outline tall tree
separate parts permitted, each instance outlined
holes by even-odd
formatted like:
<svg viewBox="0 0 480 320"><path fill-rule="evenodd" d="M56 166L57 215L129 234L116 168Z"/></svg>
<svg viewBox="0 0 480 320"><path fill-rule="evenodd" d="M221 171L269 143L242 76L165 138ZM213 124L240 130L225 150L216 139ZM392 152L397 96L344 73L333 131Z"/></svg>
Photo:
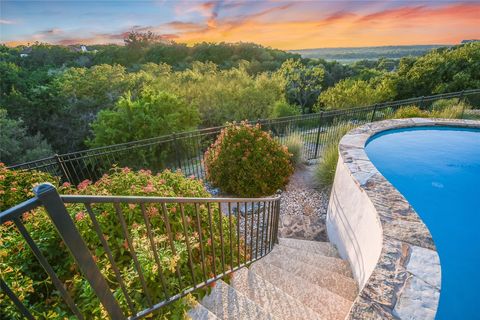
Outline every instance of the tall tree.
<svg viewBox="0 0 480 320"><path fill-rule="evenodd" d="M306 66L299 60L290 59L283 63L279 71L285 80L285 92L287 100L291 103L299 106L303 113L310 113L313 111L313 107L318 97L321 93L325 72L322 66Z"/></svg>

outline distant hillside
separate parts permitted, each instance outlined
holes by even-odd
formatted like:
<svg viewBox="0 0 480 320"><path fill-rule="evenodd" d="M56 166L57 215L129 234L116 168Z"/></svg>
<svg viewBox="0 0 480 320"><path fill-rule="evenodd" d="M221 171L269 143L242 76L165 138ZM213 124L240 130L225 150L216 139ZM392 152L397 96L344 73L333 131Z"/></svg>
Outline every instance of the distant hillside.
<svg viewBox="0 0 480 320"><path fill-rule="evenodd" d="M348 63L366 59L371 60L382 58L399 59L405 56L420 56L433 49L444 47L451 47L451 45L413 45L409 46L390 46L368 47L335 48L319 48L315 49L293 50L289 52L299 54L305 58L321 58L327 60L327 61L336 60L343 63Z"/></svg>

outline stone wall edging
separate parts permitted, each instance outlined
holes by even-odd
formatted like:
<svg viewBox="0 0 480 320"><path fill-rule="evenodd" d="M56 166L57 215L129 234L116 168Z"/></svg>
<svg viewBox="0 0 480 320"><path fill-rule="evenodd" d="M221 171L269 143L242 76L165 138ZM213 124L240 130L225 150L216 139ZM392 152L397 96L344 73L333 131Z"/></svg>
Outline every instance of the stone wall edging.
<svg viewBox="0 0 480 320"><path fill-rule="evenodd" d="M480 128L480 121L449 119L412 118L408 119L391 120L369 123L352 130L343 137L339 145L339 164L344 164L348 169L350 175L361 191L367 194L376 211L381 225L383 240L378 260L371 274L363 286L360 284L360 291L346 319L434 319L439 301L441 286L441 268L439 258L430 232L421 219L408 202L392 184L386 180L370 161L364 149L369 140L376 134L388 130L410 127L429 126L447 126ZM329 204L329 215L331 209Z"/></svg>

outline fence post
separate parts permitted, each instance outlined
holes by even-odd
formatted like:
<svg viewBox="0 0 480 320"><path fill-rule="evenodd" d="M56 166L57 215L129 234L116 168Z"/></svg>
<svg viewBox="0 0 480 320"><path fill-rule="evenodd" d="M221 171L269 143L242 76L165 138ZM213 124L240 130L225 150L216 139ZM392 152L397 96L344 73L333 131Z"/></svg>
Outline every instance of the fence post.
<svg viewBox="0 0 480 320"><path fill-rule="evenodd" d="M92 256L90 251L76 228L74 223L63 202L54 186L49 183L44 183L35 187L33 191L42 203L46 210L58 233L73 256L82 273L87 280L102 304L112 319L126 319L111 291L106 281L102 275Z"/></svg>
<svg viewBox="0 0 480 320"><path fill-rule="evenodd" d="M420 110L421 108L423 111L424 102L424 98L426 97L422 96L421 97L419 103Z"/></svg>
<svg viewBox="0 0 480 320"><path fill-rule="evenodd" d="M70 180L65 167L63 163L63 161L58 154L55 154L54 156L59 167L60 167L64 180L68 182L73 183Z"/></svg>
<svg viewBox="0 0 480 320"><path fill-rule="evenodd" d="M464 95L464 91L466 90L462 90L458 100L459 102L463 102L462 100ZM463 120L465 108L465 103L462 103L462 108L461 117Z"/></svg>
<svg viewBox="0 0 480 320"><path fill-rule="evenodd" d="M376 103L374 106L372 115L370 123L371 122L373 122L375 118L375 114L377 109L378 104Z"/></svg>
<svg viewBox="0 0 480 320"><path fill-rule="evenodd" d="M320 114L318 122L317 133L315 148L314 158L315 160L318 156L319 142L320 137L320 133L322 121L323 115L323 111L320 111Z"/></svg>
<svg viewBox="0 0 480 320"><path fill-rule="evenodd" d="M176 133L174 133L172 134L173 140L173 145L175 153L175 160L177 164L177 169L182 169L181 164L181 163L178 151L179 147L178 149L177 137Z"/></svg>

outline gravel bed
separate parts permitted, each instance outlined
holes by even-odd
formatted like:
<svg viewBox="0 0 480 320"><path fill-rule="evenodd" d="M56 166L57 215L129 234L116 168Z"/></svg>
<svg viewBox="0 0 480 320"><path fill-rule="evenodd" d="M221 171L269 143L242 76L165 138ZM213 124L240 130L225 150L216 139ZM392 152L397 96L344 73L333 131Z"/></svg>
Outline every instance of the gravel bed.
<svg viewBox="0 0 480 320"><path fill-rule="evenodd" d="M314 189L313 176L314 164L303 166L297 169L286 188L286 191L282 193L282 199L279 229L279 236L292 238L321 241L328 241L325 224L330 190L326 189Z"/></svg>

